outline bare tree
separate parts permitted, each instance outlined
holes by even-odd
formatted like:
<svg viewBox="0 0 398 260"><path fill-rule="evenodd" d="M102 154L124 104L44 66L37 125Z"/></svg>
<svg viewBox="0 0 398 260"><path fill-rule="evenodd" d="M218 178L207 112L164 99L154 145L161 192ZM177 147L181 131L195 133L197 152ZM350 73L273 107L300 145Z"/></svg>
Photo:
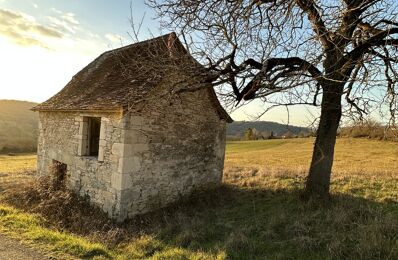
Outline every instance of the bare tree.
<svg viewBox="0 0 398 260"><path fill-rule="evenodd" d="M359 118L377 108L382 113L388 113L391 125L395 123L395 116L397 109L397 61L398 25L396 18L397 5L394 0L210 0L148 0L148 4L156 10L165 28L173 29L181 33L192 55L205 65L211 76L210 80L227 103L236 105L245 101L259 98L273 105L303 105L320 106L321 111L312 160L306 184L306 194L324 197L328 196L337 130L343 113L348 113Z"/></svg>

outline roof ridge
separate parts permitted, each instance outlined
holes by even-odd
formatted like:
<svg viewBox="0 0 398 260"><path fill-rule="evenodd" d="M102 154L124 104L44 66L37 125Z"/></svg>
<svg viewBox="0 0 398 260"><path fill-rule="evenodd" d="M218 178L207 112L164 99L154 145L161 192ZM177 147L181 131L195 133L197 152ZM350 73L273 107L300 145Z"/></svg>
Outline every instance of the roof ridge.
<svg viewBox="0 0 398 260"><path fill-rule="evenodd" d="M153 38L148 39L143 41L133 43L123 46L113 49L106 51L100 55L100 56L114 52L121 51L132 47L136 47L142 45L144 45L151 42L156 42L161 39L166 38L173 37L174 39L178 39L178 38L175 32L171 32L171 33L166 34Z"/></svg>

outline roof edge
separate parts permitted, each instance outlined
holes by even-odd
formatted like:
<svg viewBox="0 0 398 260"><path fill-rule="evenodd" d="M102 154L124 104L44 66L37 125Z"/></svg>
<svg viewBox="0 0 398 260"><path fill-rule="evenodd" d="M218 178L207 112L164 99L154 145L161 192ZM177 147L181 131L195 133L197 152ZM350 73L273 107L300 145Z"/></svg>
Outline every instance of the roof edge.
<svg viewBox="0 0 398 260"><path fill-rule="evenodd" d="M36 112L120 112L118 113L123 112L123 108L107 109L46 109L33 107L29 110Z"/></svg>
<svg viewBox="0 0 398 260"><path fill-rule="evenodd" d="M216 107L216 110L219 114L220 118L226 120L227 123L231 123L234 122L234 121L222 106L219 101L217 96L212 86L207 89L209 90L210 97L215 101L213 102Z"/></svg>

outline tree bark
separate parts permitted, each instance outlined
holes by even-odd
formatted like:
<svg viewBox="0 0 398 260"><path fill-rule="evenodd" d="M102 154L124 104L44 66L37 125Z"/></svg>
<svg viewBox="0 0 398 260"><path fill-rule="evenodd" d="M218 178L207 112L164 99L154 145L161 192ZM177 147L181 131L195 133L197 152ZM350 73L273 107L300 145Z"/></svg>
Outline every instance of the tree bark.
<svg viewBox="0 0 398 260"><path fill-rule="evenodd" d="M341 105L342 87L338 85L330 86L324 89L321 106L321 114L319 126L317 132L309 174L307 178L305 192L307 196L323 197L324 198L329 196L329 192L331 175L331 171L333 163L334 151L337 131L342 113Z"/></svg>

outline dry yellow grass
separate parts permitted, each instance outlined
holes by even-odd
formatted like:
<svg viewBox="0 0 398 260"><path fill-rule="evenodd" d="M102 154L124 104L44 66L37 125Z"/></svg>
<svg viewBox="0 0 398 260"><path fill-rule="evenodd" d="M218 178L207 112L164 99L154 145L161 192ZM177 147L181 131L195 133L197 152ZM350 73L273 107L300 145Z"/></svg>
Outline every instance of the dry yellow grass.
<svg viewBox="0 0 398 260"><path fill-rule="evenodd" d="M308 138L306 139L299 139L229 142L226 151L224 178L224 182L229 185L266 189L280 189L287 190L303 188L310 163L314 139ZM336 145L334 165L332 171L332 181L331 190L333 195L348 194L352 196L359 197L381 202L388 201L398 201L398 142L381 141L366 139L339 138Z"/></svg>
<svg viewBox="0 0 398 260"><path fill-rule="evenodd" d="M330 201L302 200L300 198L312 152L313 139L292 139L248 142L232 142L227 145L223 186L215 190L198 193L169 207L138 218L119 226L115 224L96 224L104 215L99 210L97 215L87 214L88 205L78 208L67 192L50 193L40 185L22 186L21 181L31 179L32 172L22 173L22 169L35 169L35 156L0 157L0 176L0 232L7 232L21 239L40 244L52 252L66 253L76 257L104 259L108 258L115 259L398 259L398 143L386 142L363 139L338 139L334 166L331 197ZM7 187L11 187L17 185L16 193L7 193ZM20 196L43 193L39 200L34 200L35 196ZM69 224L65 211L73 212L70 217ZM49 205L55 214L48 214Z"/></svg>
<svg viewBox="0 0 398 260"><path fill-rule="evenodd" d="M1 190L8 189L20 184L31 181L36 169L37 161L37 156L34 154L19 154L11 156L7 155L0 155L0 198L1 196Z"/></svg>
<svg viewBox="0 0 398 260"><path fill-rule="evenodd" d="M308 138L306 139L271 140L257 141L229 142L227 146L225 165L227 169L232 167L245 168L253 168L260 171L271 172L289 172L304 173L308 170L312 153L314 139ZM337 140L333 170L333 176L347 176L358 175L367 176L397 176L398 166L398 142L392 142L362 139L341 138Z"/></svg>
<svg viewBox="0 0 398 260"><path fill-rule="evenodd" d="M31 171L36 169L37 161L37 156L34 154L27 154L23 155L17 155L13 156L5 155L0 155L0 173L3 172L12 173L26 171Z"/></svg>

